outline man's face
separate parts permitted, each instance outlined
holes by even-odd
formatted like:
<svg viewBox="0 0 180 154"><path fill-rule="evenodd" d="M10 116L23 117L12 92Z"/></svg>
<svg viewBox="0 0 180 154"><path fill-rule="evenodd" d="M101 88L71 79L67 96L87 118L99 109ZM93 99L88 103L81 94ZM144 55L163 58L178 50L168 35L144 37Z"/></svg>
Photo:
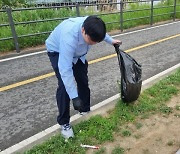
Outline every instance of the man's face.
<svg viewBox="0 0 180 154"><path fill-rule="evenodd" d="M84 39L87 44L92 45L96 44L97 42L92 41L89 35L85 34L85 31L83 27L82 29L82 34Z"/></svg>

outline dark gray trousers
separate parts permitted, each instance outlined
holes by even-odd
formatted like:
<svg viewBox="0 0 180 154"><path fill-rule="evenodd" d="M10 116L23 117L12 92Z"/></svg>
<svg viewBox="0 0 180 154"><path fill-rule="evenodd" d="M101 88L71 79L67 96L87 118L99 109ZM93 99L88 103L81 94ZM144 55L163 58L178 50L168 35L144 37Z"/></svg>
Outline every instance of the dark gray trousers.
<svg viewBox="0 0 180 154"><path fill-rule="evenodd" d="M70 99L66 91L63 81L62 82L61 76L59 72L58 65L59 53L55 52L48 52L48 55L52 66L58 80L58 86L56 94L56 97L59 114L57 118L57 122L61 125L66 124L70 122ZM88 75L87 77L88 71L88 64L86 60L85 65L79 58L76 64L73 64L73 72L77 85L78 91L78 95L82 101L83 103L82 110L79 112L85 112L90 111L90 91L88 83Z"/></svg>

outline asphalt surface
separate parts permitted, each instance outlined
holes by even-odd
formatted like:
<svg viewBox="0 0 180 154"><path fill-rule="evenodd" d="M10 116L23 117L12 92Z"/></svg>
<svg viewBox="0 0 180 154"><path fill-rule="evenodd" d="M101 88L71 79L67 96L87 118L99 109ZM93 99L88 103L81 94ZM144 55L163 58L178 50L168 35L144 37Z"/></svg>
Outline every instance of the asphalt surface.
<svg viewBox="0 0 180 154"><path fill-rule="evenodd" d="M57 109L56 105L55 94L57 83L55 76L53 76L42 80L0 92L0 149L3 150L37 133L51 126L56 124ZM143 80L147 79L179 63L180 63L180 45L179 47L180 37L178 37L146 47L134 51L129 53L131 55L142 65L143 71ZM89 65L89 83L91 90L91 106L106 99L120 92L117 82L120 80L120 71L118 65L117 57L115 57L110 59ZM52 72L52 69L46 53L36 55L17 59L3 62L0 62L0 87L2 87L48 73ZM180 34L180 22L152 29L114 37L123 41L121 49L125 50L169 37L173 35ZM87 57L89 61L115 53L114 47L102 42L92 47ZM72 108L71 115L76 113Z"/></svg>

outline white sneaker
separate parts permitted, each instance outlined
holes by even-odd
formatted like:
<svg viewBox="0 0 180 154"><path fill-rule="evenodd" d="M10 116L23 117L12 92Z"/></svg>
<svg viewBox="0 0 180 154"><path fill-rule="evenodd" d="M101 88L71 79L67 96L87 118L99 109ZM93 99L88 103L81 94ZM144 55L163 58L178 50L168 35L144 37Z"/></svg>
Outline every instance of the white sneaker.
<svg viewBox="0 0 180 154"><path fill-rule="evenodd" d="M65 139L69 139L70 137L74 137L74 133L72 128L70 124L63 124L65 125L61 125L61 134Z"/></svg>
<svg viewBox="0 0 180 154"><path fill-rule="evenodd" d="M91 111L86 111L88 112L79 112L80 115L85 115L89 113Z"/></svg>

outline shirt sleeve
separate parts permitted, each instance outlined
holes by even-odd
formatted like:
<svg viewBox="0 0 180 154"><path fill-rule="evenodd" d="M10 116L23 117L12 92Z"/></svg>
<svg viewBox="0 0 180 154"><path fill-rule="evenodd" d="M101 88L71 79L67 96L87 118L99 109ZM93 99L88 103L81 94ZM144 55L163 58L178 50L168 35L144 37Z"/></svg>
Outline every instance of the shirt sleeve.
<svg viewBox="0 0 180 154"><path fill-rule="evenodd" d="M63 82L66 90L70 98L71 99L72 99L78 96L77 88L75 82L72 68L73 66L72 67L74 52L75 51L73 47L73 46L70 45L70 43L68 43L64 40L61 40L61 44L59 48L60 51L58 63L59 71Z"/></svg>
<svg viewBox="0 0 180 154"><path fill-rule="evenodd" d="M110 44L112 44L112 42L113 38L109 35L106 33L106 35L104 39L104 41L105 41Z"/></svg>

